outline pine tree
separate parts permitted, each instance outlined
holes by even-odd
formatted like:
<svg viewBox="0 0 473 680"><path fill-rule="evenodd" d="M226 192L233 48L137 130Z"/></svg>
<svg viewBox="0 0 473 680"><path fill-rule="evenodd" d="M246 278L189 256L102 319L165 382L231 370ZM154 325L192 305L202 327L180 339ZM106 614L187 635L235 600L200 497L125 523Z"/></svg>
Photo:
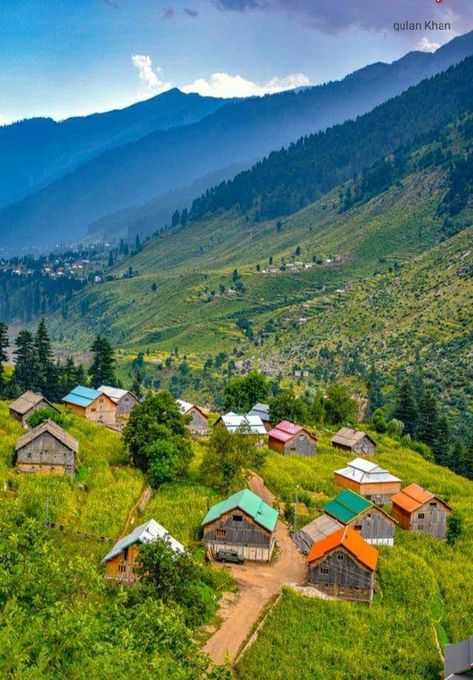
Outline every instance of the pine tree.
<svg viewBox="0 0 473 680"><path fill-rule="evenodd" d="M450 431L447 418L445 415L440 416L438 424L438 440L433 444L432 449L436 462L441 465L448 467L450 467Z"/></svg>
<svg viewBox="0 0 473 680"><path fill-rule="evenodd" d="M16 348L14 352L15 356L15 367L12 382L22 391L38 389L38 363L33 335L27 330L21 330L18 335L15 342Z"/></svg>
<svg viewBox="0 0 473 680"><path fill-rule="evenodd" d="M403 422L404 424L404 432L414 437L416 436L418 423L418 409L411 380L407 376L402 383L398 391L395 409L393 415L393 417Z"/></svg>
<svg viewBox="0 0 473 680"><path fill-rule="evenodd" d="M368 379L368 415L372 414L379 408L383 408L385 401L382 391L382 385L381 376L373 363L370 369L370 373Z"/></svg>
<svg viewBox="0 0 473 680"><path fill-rule="evenodd" d="M114 385L116 381L114 369L115 364L114 351L112 346L108 339L98 334L90 348L94 355L92 364L89 370L92 385L96 388L102 385Z"/></svg>
<svg viewBox="0 0 473 680"><path fill-rule="evenodd" d="M9 346L8 327L6 323L0 321L0 390L4 387L5 383L4 368L4 364L7 362L8 358L7 350Z"/></svg>
<svg viewBox="0 0 473 680"><path fill-rule="evenodd" d="M437 401L432 390L424 390L419 403L419 413L417 433L417 437L422 441L426 443L433 449L438 445L439 435L440 416Z"/></svg>
<svg viewBox="0 0 473 680"><path fill-rule="evenodd" d="M138 369L135 374L131 389L132 393L140 399L143 395L142 385L143 381L143 377L140 370Z"/></svg>
<svg viewBox="0 0 473 680"><path fill-rule="evenodd" d="M37 361L38 370L37 381L37 388L48 398L54 400L60 397L58 393L58 373L54 361L51 343L44 318L40 322L38 326L34 341L35 353Z"/></svg>

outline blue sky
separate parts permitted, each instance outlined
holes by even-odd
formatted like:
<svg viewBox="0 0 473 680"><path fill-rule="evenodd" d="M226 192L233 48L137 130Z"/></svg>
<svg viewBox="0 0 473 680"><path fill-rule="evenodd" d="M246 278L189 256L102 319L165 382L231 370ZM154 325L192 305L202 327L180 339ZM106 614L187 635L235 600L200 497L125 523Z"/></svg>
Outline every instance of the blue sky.
<svg viewBox="0 0 473 680"><path fill-rule="evenodd" d="M378 60L392 61L411 49L429 49L473 28L473 0L299 0L101 0L2 0L0 6L0 123L38 115L50 115L57 119L125 106L158 93L172 86L219 96L245 95L276 91L298 85L315 84L342 77L351 71ZM452 31L394 32L393 21L443 20L452 22Z"/></svg>

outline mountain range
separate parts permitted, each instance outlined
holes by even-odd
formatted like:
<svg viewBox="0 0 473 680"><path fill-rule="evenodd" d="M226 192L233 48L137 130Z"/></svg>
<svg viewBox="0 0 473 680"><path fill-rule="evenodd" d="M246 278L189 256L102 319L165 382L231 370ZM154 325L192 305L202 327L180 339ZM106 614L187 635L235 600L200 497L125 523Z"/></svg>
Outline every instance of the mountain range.
<svg viewBox="0 0 473 680"><path fill-rule="evenodd" d="M106 226L108 237L113 237L118 210L121 235L133 224L132 231L157 232L171 216L163 217L175 205L177 195L183 206L221 179L229 179L241 168L304 136L357 117L423 80L442 71L473 53L473 33L455 39L434 53L412 52L392 64L376 63L338 81L300 91L230 102L171 92L121 111L57 123L46 120L27 121L0 129L0 158L4 159L2 203L21 193L23 198L4 206L0 212L0 242L3 249L9 251L49 247L78 240L86 235L90 224L93 234ZM270 216L278 208L268 207L261 217ZM328 182L344 181L341 174ZM315 194L303 200L314 200Z"/></svg>

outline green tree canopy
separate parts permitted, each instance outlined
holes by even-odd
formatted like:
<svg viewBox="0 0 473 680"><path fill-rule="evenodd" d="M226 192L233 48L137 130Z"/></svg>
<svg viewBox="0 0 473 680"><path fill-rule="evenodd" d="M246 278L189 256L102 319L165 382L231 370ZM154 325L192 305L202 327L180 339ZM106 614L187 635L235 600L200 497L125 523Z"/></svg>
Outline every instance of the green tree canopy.
<svg viewBox="0 0 473 680"><path fill-rule="evenodd" d="M114 351L112 346L108 339L101 335L97 335L90 349L94 355L92 363L89 369L89 374L92 384L96 389L102 385L113 385L116 383L115 370L115 360Z"/></svg>
<svg viewBox="0 0 473 680"><path fill-rule="evenodd" d="M255 404L266 400L269 392L269 382L263 375L255 371L251 371L247 376L234 378L228 381L225 387L224 398L224 405L227 410L234 410L243 413L248 412Z"/></svg>

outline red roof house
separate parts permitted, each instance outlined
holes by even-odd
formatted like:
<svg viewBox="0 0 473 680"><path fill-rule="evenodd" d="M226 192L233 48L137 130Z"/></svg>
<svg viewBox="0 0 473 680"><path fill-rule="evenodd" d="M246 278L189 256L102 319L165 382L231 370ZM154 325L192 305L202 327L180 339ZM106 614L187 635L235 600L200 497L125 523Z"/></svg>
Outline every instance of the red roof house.
<svg viewBox="0 0 473 680"><path fill-rule="evenodd" d="M317 438L301 426L292 423L288 421L282 421L268 432L268 444L271 449L287 455L296 454L307 456L314 455L317 447Z"/></svg>

